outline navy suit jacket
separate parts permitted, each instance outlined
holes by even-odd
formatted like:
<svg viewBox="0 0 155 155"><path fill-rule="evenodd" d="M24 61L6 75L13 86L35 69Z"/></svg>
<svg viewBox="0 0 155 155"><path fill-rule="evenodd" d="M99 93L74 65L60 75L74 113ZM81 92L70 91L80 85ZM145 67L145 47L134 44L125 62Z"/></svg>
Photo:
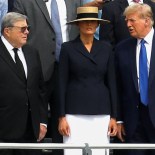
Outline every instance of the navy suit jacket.
<svg viewBox="0 0 155 155"><path fill-rule="evenodd" d="M139 90L137 73L136 60L136 51L137 39L131 38L120 43L116 48L116 69L117 77L119 92L119 99L121 107L120 111L121 115L120 116L120 120L123 120L124 122L127 138L130 138L136 129L139 116L139 106L140 102L139 95ZM155 90L155 34L154 36L152 46L151 61L150 61L149 82L149 104L148 102L149 113L151 120L155 128L155 94L154 96Z"/></svg>
<svg viewBox="0 0 155 155"><path fill-rule="evenodd" d="M109 24L105 24L100 26L100 31L99 36L101 40L104 40L110 42L115 48L116 44L125 39L129 38L130 36L129 32L126 25L125 18L123 15L123 13L125 9L129 4L128 4L127 0L115 0L113 1L112 1L103 5L102 14L102 19L106 19L110 21L110 23ZM150 0L144 0L144 3L148 4L152 9L152 11L154 15L154 20L155 18L155 3Z"/></svg>
<svg viewBox="0 0 155 155"><path fill-rule="evenodd" d="M86 49L79 37L72 41L64 43L61 50L59 68L59 75L60 97L59 95L60 101L60 108L59 106L60 111L59 116L63 116L66 114L77 114L92 115L105 114L109 114L113 117L117 117L117 102L116 87L115 78L114 63L114 59L113 55L112 48L108 43L94 39L93 45L90 54Z"/></svg>
<svg viewBox="0 0 155 155"><path fill-rule="evenodd" d="M24 46L22 49L26 60L28 73L27 74L27 82L19 75L17 71L16 66L11 56L3 43L0 38L0 127L0 140L12 140L17 139L22 137L26 130L29 107L31 110L31 116L33 129L36 139L38 138L40 129L40 123L44 123L47 124L47 116L48 112L47 103L45 99L45 95L43 75L42 74L41 65L38 53L33 49L28 46Z"/></svg>

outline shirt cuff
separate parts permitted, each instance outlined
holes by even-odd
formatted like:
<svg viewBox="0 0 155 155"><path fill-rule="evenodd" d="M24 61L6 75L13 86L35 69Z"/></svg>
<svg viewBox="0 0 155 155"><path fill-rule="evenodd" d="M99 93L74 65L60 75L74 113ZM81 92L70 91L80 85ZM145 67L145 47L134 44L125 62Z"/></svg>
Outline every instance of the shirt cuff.
<svg viewBox="0 0 155 155"><path fill-rule="evenodd" d="M117 124L122 124L124 122L122 121L117 121Z"/></svg>
<svg viewBox="0 0 155 155"><path fill-rule="evenodd" d="M46 127L47 129L47 124L43 123L39 123L42 125Z"/></svg>

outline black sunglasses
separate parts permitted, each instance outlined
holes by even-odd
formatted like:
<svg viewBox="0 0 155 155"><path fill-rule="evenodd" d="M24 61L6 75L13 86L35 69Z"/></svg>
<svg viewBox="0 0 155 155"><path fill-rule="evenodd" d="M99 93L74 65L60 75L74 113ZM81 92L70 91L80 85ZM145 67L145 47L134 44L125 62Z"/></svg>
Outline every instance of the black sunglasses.
<svg viewBox="0 0 155 155"><path fill-rule="evenodd" d="M21 33L24 33L27 29L29 31L30 30L30 26L18 27L20 26L9 26L12 27L19 28Z"/></svg>

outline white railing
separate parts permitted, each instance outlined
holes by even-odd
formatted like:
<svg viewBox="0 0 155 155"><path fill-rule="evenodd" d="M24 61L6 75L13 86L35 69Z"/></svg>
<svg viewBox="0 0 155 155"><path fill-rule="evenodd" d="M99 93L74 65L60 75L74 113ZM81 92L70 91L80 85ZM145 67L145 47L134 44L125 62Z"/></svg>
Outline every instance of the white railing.
<svg viewBox="0 0 155 155"><path fill-rule="evenodd" d="M83 155L91 155L91 149L105 149L106 155L107 155L107 149L155 149L155 144L116 144L118 143L114 144L96 145L90 145L86 143L84 144L68 144L52 143L48 144L50 143L0 143L0 149L82 149L83 151Z"/></svg>

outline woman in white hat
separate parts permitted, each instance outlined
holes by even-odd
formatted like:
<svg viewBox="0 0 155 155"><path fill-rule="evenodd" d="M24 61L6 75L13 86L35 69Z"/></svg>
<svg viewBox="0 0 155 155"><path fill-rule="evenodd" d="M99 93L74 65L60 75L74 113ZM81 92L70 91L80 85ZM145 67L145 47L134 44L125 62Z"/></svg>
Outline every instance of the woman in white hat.
<svg viewBox="0 0 155 155"><path fill-rule="evenodd" d="M82 144L87 143L90 145L103 145L109 143L109 136L115 136L117 132L116 118L117 116L117 99L115 77L114 63L114 59L113 55L112 48L109 44L103 41L99 41L94 38L94 34L99 24L109 22L98 18L98 7L78 7L77 10L77 19L70 22L67 24L73 24L78 25L80 34L75 40L67 42L62 44L60 55L59 72L59 97L60 101L59 108L59 125L58 129L63 138L64 143L80 143ZM82 150L78 149L65 149L65 155L82 155ZM92 155L105 155L105 149L92 149Z"/></svg>

